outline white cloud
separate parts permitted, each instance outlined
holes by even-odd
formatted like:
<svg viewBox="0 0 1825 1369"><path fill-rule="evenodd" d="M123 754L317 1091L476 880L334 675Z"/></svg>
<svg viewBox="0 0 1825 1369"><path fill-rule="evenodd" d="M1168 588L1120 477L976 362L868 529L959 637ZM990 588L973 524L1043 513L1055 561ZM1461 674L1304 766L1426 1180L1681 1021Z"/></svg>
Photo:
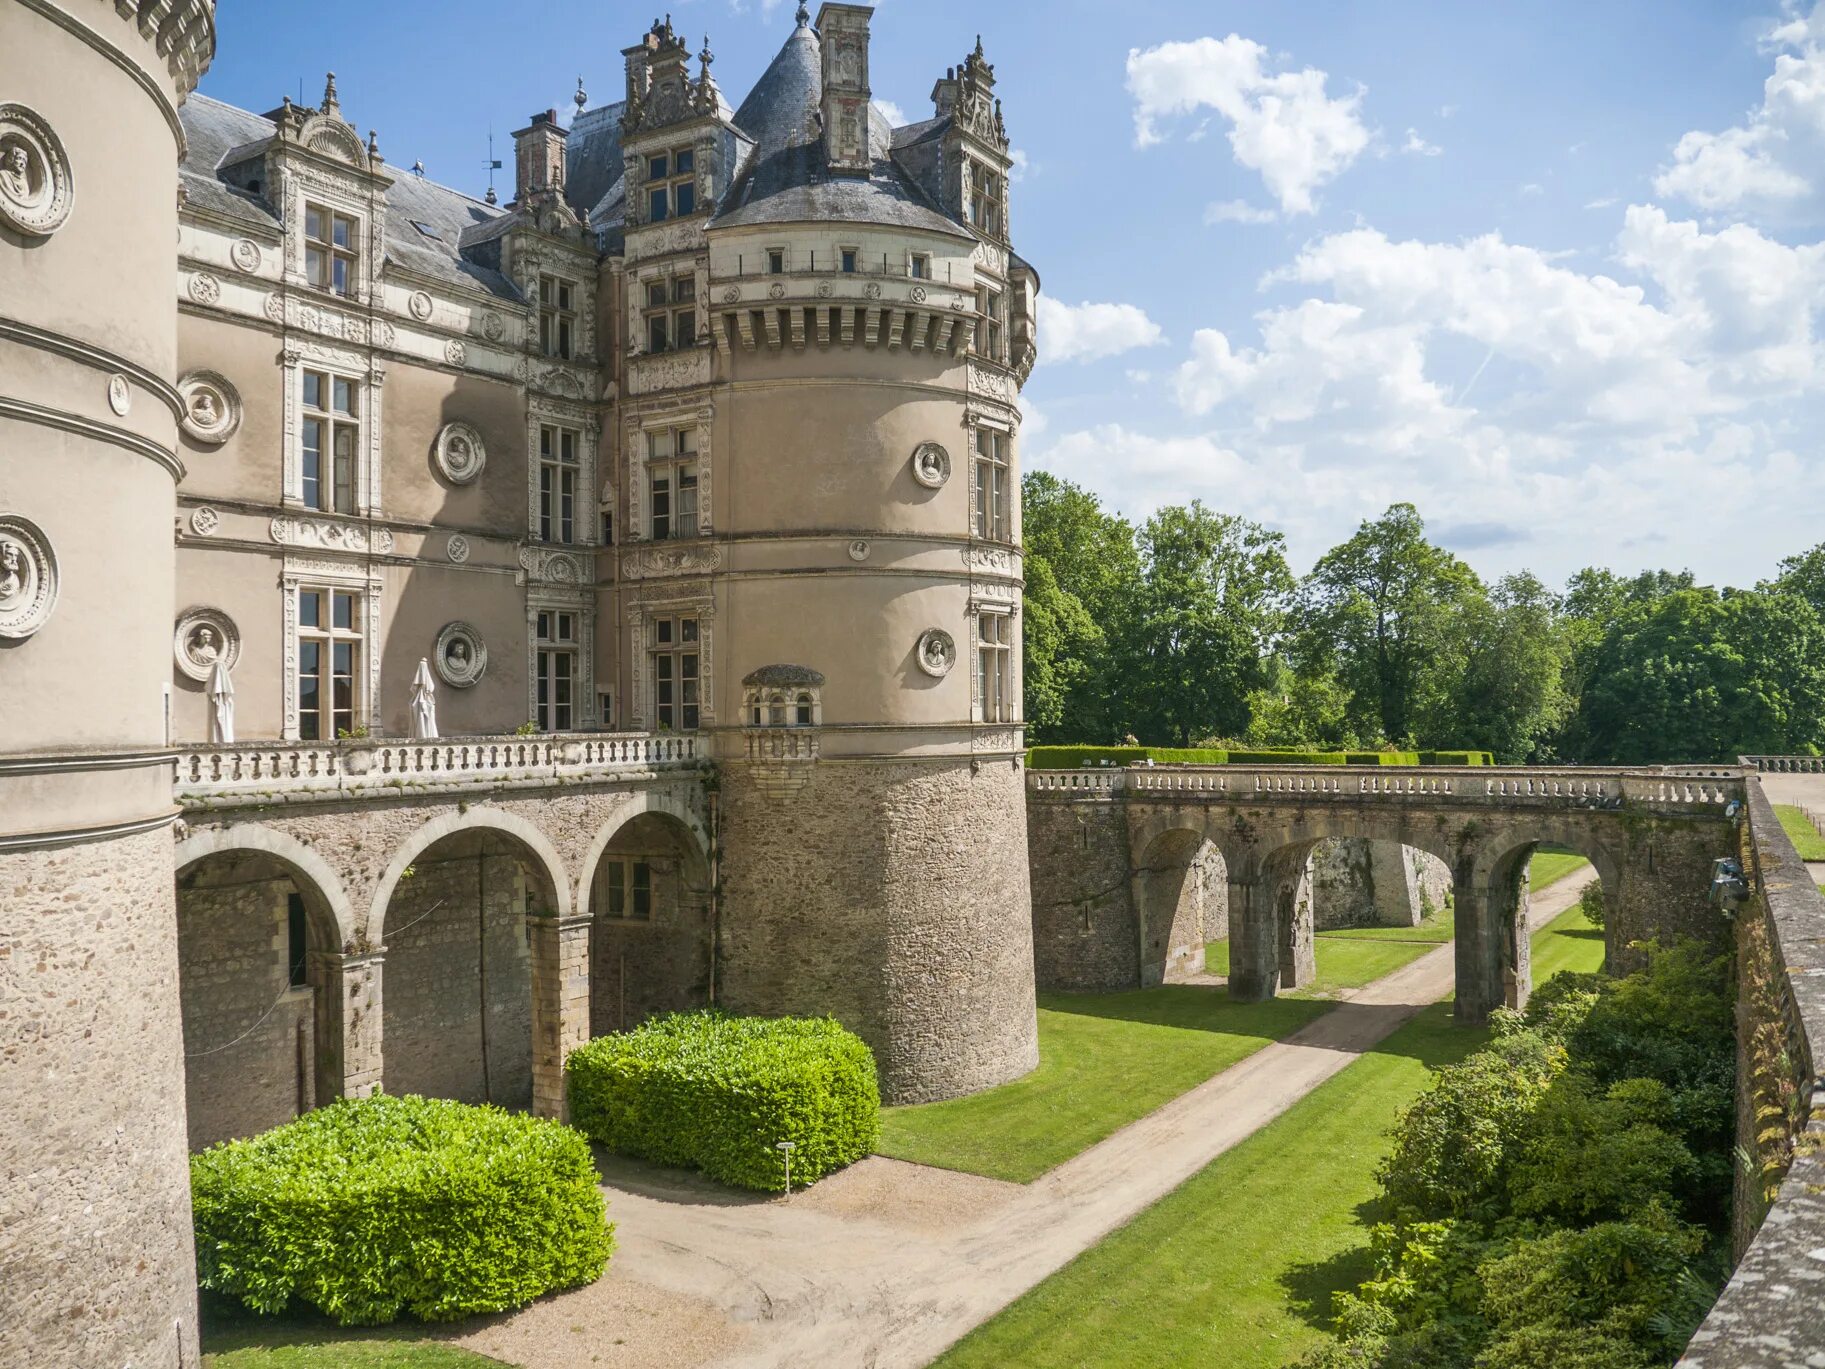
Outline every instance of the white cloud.
<svg viewBox="0 0 1825 1369"><path fill-rule="evenodd" d="M1084 303L1071 306L1041 294L1038 301L1039 344L1042 358L1052 361L1091 361L1158 344L1165 339L1162 330L1140 307L1122 303Z"/></svg>
<svg viewBox="0 0 1825 1369"><path fill-rule="evenodd" d="M1038 170L1031 163L1027 153L1021 148L1011 148L1008 155L1012 164L1009 176L1010 183L1021 183Z"/></svg>
<svg viewBox="0 0 1825 1369"><path fill-rule="evenodd" d="M1278 216L1274 210L1254 206L1240 199L1212 203L1206 207L1202 218L1206 226L1229 222L1256 225L1277 222Z"/></svg>
<svg viewBox="0 0 1825 1369"><path fill-rule="evenodd" d="M885 117L889 124L896 128L905 126L909 121L902 107L890 100L879 98L874 98L871 103Z"/></svg>
<svg viewBox="0 0 1825 1369"><path fill-rule="evenodd" d="M1409 128L1401 148L1402 152L1407 154L1434 157L1442 154L1442 147L1429 142L1415 128Z"/></svg>
<svg viewBox="0 0 1825 1369"><path fill-rule="evenodd" d="M1229 140L1237 163L1259 173L1285 214L1312 213L1315 191L1346 170L1369 145L1371 135L1359 116L1363 91L1336 99L1326 94L1327 73L1314 68L1274 72L1267 70L1268 50L1233 33L1223 40L1207 37L1130 51L1127 61L1127 87L1134 100L1136 144L1143 147L1163 141L1161 121L1208 107L1230 123Z"/></svg>
<svg viewBox="0 0 1825 1369"><path fill-rule="evenodd" d="M1583 207L1587 210L1600 210L1614 207L1619 201L1617 196L1606 196L1589 201Z"/></svg>
<svg viewBox="0 0 1825 1369"><path fill-rule="evenodd" d="M1811 197L1818 187L1812 176L1825 152L1825 4L1770 31L1766 42L1777 51L1773 70L1764 83L1762 103L1750 111L1745 123L1717 132L1694 130L1683 135L1674 147L1672 163L1661 170L1654 182L1657 195L1684 199L1706 210L1719 211L1754 204L1772 208Z"/></svg>

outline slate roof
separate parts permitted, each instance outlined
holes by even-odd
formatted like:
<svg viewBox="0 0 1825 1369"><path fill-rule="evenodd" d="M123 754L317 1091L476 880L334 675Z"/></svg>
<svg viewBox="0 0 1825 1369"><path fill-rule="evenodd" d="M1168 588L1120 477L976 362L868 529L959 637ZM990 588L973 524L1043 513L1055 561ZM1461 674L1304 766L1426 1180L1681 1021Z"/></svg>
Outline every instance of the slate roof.
<svg viewBox="0 0 1825 1369"><path fill-rule="evenodd" d="M503 298L519 299L517 288L497 271L462 258L458 248L466 231L502 217L505 211L400 168L388 166L395 179L388 191L383 238L387 259L420 274L487 291ZM276 134L271 120L199 94L191 96L180 111L188 147L179 175L190 204L272 232L283 226L266 198L223 179L222 168L238 166L259 155ZM436 236L421 233L413 221L424 223Z"/></svg>
<svg viewBox="0 0 1825 1369"><path fill-rule="evenodd" d="M580 217L588 218L612 191L620 190L625 175L621 141L621 118L625 110L625 101L583 111L570 126L567 147L566 198Z"/></svg>

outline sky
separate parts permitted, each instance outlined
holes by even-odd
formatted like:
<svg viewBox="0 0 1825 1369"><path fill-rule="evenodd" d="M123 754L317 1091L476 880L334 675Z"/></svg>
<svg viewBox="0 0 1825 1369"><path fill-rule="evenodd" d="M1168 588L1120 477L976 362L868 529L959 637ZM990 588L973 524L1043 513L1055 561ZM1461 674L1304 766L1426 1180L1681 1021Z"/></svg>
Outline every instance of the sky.
<svg viewBox="0 0 1825 1369"><path fill-rule="evenodd" d="M1015 245L1042 275L1040 362L1025 392L1024 462L1084 485L1132 519L1192 499L1284 532L1297 571L1397 500L1417 504L1433 536L1490 578L1526 567L1555 584L1582 566L1691 568L1704 582L1750 585L1825 536L1820 440L1825 398L1825 1L1511 0L1498 5L1409 0L1128 0L1120 6L1081 0L882 0L873 22L872 93L897 120L929 117L931 84L982 36L1018 162L1009 201ZM288 94L315 104L333 68L345 117L377 134L387 160L475 194L486 188L489 130L511 191L511 132L547 106L569 113L580 76L592 107L621 98L622 57L655 15L621 0L243 3L221 6L218 56L201 90L260 112ZM789 0L672 0L670 16L697 48L707 35L723 92L737 104L791 31Z"/></svg>

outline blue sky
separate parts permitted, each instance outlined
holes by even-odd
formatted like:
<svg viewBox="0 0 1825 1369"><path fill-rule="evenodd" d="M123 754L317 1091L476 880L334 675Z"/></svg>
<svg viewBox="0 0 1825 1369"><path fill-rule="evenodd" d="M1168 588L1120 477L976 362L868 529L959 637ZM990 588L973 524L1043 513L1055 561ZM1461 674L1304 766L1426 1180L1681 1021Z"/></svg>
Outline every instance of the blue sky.
<svg viewBox="0 0 1825 1369"><path fill-rule="evenodd" d="M1752 583L1784 555L1825 539L1819 449L1825 360L1817 330L1825 273L1825 7L1713 3L1193 3L1189 0L1037 3L884 0L874 19L873 92L912 119L924 116L932 82L982 34L1023 169L1011 195L1015 241L1044 277L1043 361L1027 389L1026 461L1086 484L1133 517L1191 497L1283 530L1298 569L1397 498L1417 503L1437 536L1488 576L1527 566L1554 582L1584 564L1690 567L1707 581ZM479 194L490 125L501 157L532 110L567 104L580 74L594 105L619 98L621 56L654 15L624 3L326 3L310 7L226 4L206 94L261 111L288 94L314 102L333 67L346 117L378 134L387 159ZM669 8L695 47L707 31L724 91L737 102L789 32L792 4L693 0Z"/></svg>

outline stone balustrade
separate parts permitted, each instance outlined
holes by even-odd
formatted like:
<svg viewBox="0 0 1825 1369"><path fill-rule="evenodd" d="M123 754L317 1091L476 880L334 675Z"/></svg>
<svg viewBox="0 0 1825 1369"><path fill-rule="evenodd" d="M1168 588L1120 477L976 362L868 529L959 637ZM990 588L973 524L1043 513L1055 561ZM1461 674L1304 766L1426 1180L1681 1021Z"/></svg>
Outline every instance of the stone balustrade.
<svg viewBox="0 0 1825 1369"><path fill-rule="evenodd" d="M1028 771L1028 790L1040 794L1089 798L1113 798L1116 793L1190 799L1216 796L1228 801L1355 801L1409 798L1507 806L1629 809L1676 812L1713 809L1744 799L1742 771L1727 767L1700 767L1639 769L1448 767L1221 766L1168 765Z"/></svg>
<svg viewBox="0 0 1825 1369"><path fill-rule="evenodd" d="M434 739L353 739L335 742L256 742L183 748L176 755L175 798L187 808L324 800L359 795L435 791L475 786L532 787L557 781L576 782L695 765L708 754L698 734L568 734Z"/></svg>
<svg viewBox="0 0 1825 1369"><path fill-rule="evenodd" d="M1806 755L1751 755L1740 757L1742 765L1753 769L1760 773L1825 773L1825 757Z"/></svg>

